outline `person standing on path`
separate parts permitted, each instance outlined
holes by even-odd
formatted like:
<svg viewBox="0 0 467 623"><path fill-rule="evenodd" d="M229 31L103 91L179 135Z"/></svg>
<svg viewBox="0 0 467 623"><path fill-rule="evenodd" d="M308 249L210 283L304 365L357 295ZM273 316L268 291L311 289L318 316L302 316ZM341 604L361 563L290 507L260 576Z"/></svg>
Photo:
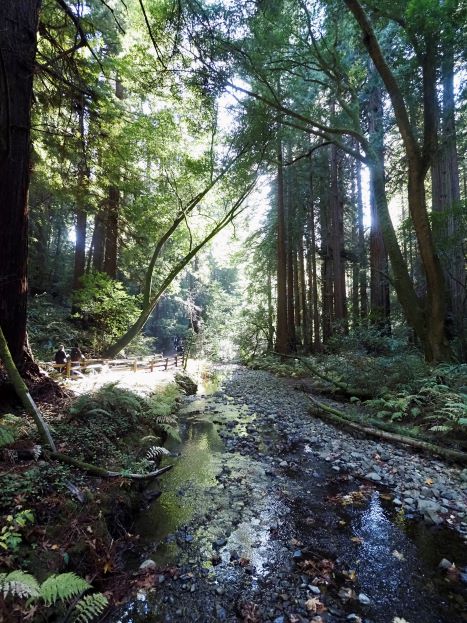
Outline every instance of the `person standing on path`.
<svg viewBox="0 0 467 623"><path fill-rule="evenodd" d="M66 365L68 360L68 356L65 350L64 344L60 344L59 348L55 354L54 359L56 364L62 366L58 368L57 368L59 372L63 372L62 373L66 371Z"/></svg>

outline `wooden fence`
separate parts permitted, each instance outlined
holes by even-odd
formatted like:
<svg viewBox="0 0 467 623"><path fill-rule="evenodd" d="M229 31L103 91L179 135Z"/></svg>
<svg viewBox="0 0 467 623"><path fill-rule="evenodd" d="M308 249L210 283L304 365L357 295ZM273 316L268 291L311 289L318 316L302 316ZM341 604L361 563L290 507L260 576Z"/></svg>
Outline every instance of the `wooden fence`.
<svg viewBox="0 0 467 623"><path fill-rule="evenodd" d="M51 368L57 371L67 378L73 378L73 370L81 373L87 370L92 370L101 372L112 371L124 371L129 370L136 372L146 370L152 372L156 370L167 370L170 368L184 367L185 363L185 354L177 354L170 357L164 357L161 353L150 357L146 357L129 359L106 359L102 358L92 359L84 359L78 362L74 362L68 361L64 364L58 364L54 362L44 362L39 365L45 368Z"/></svg>

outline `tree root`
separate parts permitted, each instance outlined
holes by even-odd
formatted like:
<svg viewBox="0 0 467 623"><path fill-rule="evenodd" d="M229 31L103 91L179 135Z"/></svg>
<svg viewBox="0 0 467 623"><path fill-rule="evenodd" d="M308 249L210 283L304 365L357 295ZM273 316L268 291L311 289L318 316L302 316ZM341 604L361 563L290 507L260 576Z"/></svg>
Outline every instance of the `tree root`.
<svg viewBox="0 0 467 623"><path fill-rule="evenodd" d="M279 353L274 351L275 355L291 359L297 359L312 373L319 378L334 386L343 394L348 398L355 397L364 400L374 398L373 394L354 388L350 388L346 385L335 380L325 375L309 363L306 359L296 355L288 355Z"/></svg>
<svg viewBox="0 0 467 623"><path fill-rule="evenodd" d="M358 423L352 420L343 412L330 406L320 402L308 395L308 397L314 406L313 412L320 417L323 417L326 421L330 421L336 424L378 439L386 440L394 443L406 445L417 449L424 450L450 460L461 463L467 463L467 453L442 447L432 443L381 430Z"/></svg>
<svg viewBox="0 0 467 623"><path fill-rule="evenodd" d="M76 459L64 454L56 452L48 452L46 456L68 464L78 468L86 472L91 475L109 478L125 478L133 480L148 480L157 478L171 469L172 469L173 465L169 465L154 471L142 474L136 473L136 474L124 472L113 471Z"/></svg>

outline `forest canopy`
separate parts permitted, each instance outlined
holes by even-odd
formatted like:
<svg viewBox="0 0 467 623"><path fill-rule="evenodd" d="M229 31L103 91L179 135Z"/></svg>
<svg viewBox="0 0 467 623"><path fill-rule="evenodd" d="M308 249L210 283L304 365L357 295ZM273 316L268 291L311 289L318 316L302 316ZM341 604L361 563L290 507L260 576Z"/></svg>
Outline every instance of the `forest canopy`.
<svg viewBox="0 0 467 623"><path fill-rule="evenodd" d="M90 353L114 356L124 349L166 348L173 339L203 330L209 335L208 316L216 326L223 323L215 308L235 310L234 339L241 351L321 352L331 340L367 329L383 336L403 335L431 361L465 360L465 240L466 236L465 95L466 5L461 1L420 0L389 2L353 1L210 2L157 0L119 1L7 0L1 17L3 52L0 86L2 241L0 248L0 323L16 362L23 366L32 360L25 331L29 296L31 341L40 358L60 340L80 338ZM208 251L226 226L243 250L220 259Z"/></svg>

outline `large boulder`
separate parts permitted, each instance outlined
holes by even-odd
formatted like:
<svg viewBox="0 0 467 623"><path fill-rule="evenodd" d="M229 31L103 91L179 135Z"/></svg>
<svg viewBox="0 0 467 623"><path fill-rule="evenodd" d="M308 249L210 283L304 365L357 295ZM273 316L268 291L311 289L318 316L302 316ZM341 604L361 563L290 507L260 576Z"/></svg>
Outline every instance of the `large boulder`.
<svg viewBox="0 0 467 623"><path fill-rule="evenodd" d="M198 387L197 383L190 377L190 375L185 372L177 372L175 376L175 381L177 384L186 395L192 395L196 394Z"/></svg>

